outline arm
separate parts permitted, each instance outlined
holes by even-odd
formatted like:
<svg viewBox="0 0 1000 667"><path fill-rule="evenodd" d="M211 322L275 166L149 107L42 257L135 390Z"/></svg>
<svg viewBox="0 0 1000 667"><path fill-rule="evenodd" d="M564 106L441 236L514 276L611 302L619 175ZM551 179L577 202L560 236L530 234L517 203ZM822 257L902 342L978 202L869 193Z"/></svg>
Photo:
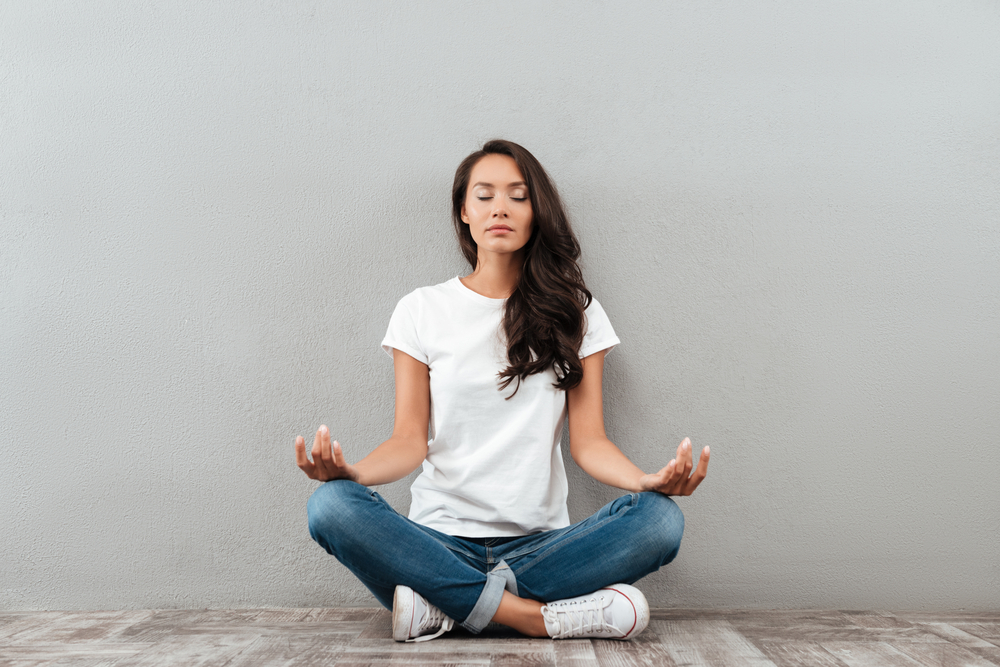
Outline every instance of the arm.
<svg viewBox="0 0 1000 667"><path fill-rule="evenodd" d="M430 410L429 366L394 348L393 357L395 377L395 411L393 432L390 438L379 446L356 465L359 475L358 483L369 486L391 483L405 477L420 466L427 454L427 440Z"/></svg>
<svg viewBox="0 0 1000 667"><path fill-rule="evenodd" d="M408 475L420 465L427 453L427 437L430 409L429 371L427 365L398 350L393 350L395 378L395 415L393 432L390 438L381 444L366 457L353 466L346 463L339 443L335 441L331 444L328 430L322 425L317 433L312 452L313 462L306 457L304 440L300 435L296 441L297 465L311 478L323 481L346 478L366 486L373 486L394 482Z"/></svg>
<svg viewBox="0 0 1000 667"><path fill-rule="evenodd" d="M607 437L604 429L602 387L605 350L583 358L583 378L580 384L567 392L570 450L574 461L588 474L602 483L633 492L656 491L670 495L690 495L706 475L709 453L707 446L702 452L697 471L689 477L692 468L690 440L686 439L678 446L677 457L656 473L647 475L624 455Z"/></svg>

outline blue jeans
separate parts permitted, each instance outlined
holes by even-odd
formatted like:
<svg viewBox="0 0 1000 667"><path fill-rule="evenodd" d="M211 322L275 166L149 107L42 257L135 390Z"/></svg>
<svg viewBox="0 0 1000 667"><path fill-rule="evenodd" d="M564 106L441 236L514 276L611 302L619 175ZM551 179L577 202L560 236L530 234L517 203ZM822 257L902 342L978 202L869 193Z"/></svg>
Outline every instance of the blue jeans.
<svg viewBox="0 0 1000 667"><path fill-rule="evenodd" d="M398 513L375 491L345 479L323 483L308 501L309 530L314 540L355 574L384 606L391 609L395 585L409 586L473 634L480 632L495 615L505 589L520 597L547 602L586 594L615 583L632 583L676 558L684 527L684 515L673 500L654 491L626 495L610 503L589 518L565 528L512 538L466 538L451 536L416 523Z"/></svg>

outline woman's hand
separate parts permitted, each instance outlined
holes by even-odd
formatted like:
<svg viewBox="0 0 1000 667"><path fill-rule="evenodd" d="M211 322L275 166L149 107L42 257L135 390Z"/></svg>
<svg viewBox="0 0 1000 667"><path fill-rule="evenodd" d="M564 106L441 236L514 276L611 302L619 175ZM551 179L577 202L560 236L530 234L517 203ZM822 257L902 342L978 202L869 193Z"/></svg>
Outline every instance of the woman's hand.
<svg viewBox="0 0 1000 667"><path fill-rule="evenodd" d="M708 447L703 448L697 469L691 474L692 466L692 449L689 437L685 438L680 444L677 450L677 457L669 462L667 466L656 473L646 475L640 478L640 485L643 491L657 491L665 495L682 496L691 495L706 476L710 452Z"/></svg>
<svg viewBox="0 0 1000 667"><path fill-rule="evenodd" d="M312 462L306 455L304 437L298 436L295 441L296 461L299 468L310 478L325 482L334 479L347 479L353 481L358 481L358 473L355 467L346 463L339 443L335 441L331 444L329 431L326 426L322 425L317 432L312 450Z"/></svg>

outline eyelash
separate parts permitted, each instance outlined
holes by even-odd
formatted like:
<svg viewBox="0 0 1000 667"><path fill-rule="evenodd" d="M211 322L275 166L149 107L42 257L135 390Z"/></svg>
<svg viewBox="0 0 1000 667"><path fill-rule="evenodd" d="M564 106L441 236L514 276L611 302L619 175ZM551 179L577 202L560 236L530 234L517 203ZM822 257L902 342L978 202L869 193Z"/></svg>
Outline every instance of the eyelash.
<svg viewBox="0 0 1000 667"><path fill-rule="evenodd" d="M512 197L511 199L515 201L522 202L527 200L527 198L526 197L522 198L516 198ZM491 197L476 197L481 201L487 201L493 198Z"/></svg>

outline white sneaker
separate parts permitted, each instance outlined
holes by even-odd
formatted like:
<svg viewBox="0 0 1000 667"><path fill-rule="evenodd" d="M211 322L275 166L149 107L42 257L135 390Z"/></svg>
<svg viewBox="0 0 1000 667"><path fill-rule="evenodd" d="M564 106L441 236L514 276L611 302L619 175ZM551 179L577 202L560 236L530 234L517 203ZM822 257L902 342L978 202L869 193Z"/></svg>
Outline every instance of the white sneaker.
<svg viewBox="0 0 1000 667"><path fill-rule="evenodd" d="M547 632L554 639L583 637L621 639L630 639L645 629L649 620L649 607L644 595L635 587L625 584L616 584L583 596L549 603L541 608Z"/></svg>
<svg viewBox="0 0 1000 667"><path fill-rule="evenodd" d="M454 621L435 606L431 605L420 595L408 587L400 585L395 588L394 594L392 623L393 639L397 641L416 642L433 639L452 629L454 625Z"/></svg>

